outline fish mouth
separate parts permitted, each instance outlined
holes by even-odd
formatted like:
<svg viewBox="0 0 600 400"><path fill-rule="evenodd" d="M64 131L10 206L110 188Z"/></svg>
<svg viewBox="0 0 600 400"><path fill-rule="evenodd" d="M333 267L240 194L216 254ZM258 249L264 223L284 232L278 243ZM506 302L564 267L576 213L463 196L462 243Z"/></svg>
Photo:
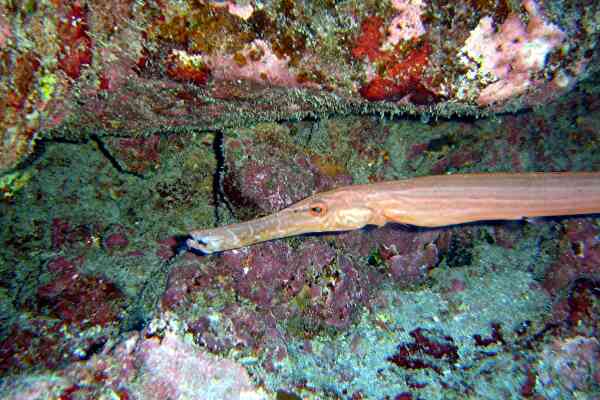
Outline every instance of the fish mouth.
<svg viewBox="0 0 600 400"><path fill-rule="evenodd" d="M197 250L205 254L211 254L217 252L239 248L261 242L302 234L322 231L324 221L293 209L286 209L272 215L241 223L211 229L192 231L189 238L186 242L188 248Z"/></svg>
<svg viewBox="0 0 600 400"><path fill-rule="evenodd" d="M211 254L222 250L224 246L223 245L224 238L219 235L210 234L210 229L205 231L196 231L191 233L189 239L185 242L189 249L193 249L198 250L205 254Z"/></svg>

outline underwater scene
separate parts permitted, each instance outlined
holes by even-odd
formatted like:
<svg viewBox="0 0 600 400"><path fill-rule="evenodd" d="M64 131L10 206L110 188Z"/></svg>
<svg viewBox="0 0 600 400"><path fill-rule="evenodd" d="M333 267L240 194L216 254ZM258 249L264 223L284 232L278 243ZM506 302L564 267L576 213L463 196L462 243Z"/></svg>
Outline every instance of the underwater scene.
<svg viewBox="0 0 600 400"><path fill-rule="evenodd" d="M261 400L600 399L600 17L600 0L225 0L0 0L0 400Z"/></svg>

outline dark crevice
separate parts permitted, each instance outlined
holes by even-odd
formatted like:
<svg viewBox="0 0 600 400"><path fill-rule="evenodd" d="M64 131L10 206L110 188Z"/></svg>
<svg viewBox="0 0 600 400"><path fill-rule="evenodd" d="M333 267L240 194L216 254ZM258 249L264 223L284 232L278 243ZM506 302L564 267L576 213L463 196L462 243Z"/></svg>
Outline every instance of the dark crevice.
<svg viewBox="0 0 600 400"><path fill-rule="evenodd" d="M120 165L118 161L105 146L103 141L96 135L91 135L89 139L96 143L97 147L101 153L119 173L134 176L141 179L145 179L142 175L125 169Z"/></svg>
<svg viewBox="0 0 600 400"><path fill-rule="evenodd" d="M213 174L213 197L214 209L215 227L221 224L220 207L223 203L232 216L234 214L233 210L224 193L223 186L223 182L226 171L226 165L224 143L224 135L222 131L214 131L214 138L212 145L213 151L215 155L216 165L215 171Z"/></svg>
<svg viewBox="0 0 600 400"><path fill-rule="evenodd" d="M33 148L32 152L28 155L22 160L13 168L5 172L7 174L19 170L23 170L35 164L38 160L42 158L46 150L46 146L47 140L38 140Z"/></svg>

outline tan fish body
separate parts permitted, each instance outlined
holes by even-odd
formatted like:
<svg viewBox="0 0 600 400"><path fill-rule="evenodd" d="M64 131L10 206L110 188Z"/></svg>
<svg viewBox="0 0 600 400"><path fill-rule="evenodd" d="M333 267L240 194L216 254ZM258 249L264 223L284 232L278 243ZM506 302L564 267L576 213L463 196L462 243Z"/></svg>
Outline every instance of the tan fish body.
<svg viewBox="0 0 600 400"><path fill-rule="evenodd" d="M274 214L246 222L212 229L191 231L187 244L191 248L210 253L238 248L264 241L308 233L341 231L358 229L368 225L381 226L390 222L426 227L435 227L489 220L516 220L527 218L600 213L600 172L564 172L560 173L506 173L464 174L431 176L371 184L347 186L314 195Z"/></svg>

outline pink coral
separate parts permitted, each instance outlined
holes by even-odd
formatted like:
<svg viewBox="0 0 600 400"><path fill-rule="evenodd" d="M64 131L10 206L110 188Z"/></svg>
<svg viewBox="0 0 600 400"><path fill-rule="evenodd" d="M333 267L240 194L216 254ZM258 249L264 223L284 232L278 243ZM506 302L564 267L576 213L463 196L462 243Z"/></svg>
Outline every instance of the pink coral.
<svg viewBox="0 0 600 400"><path fill-rule="evenodd" d="M485 105L502 101L523 93L531 86L537 84L532 79L532 74L540 71L545 67L547 55L557 48L565 40L565 35L556 25L546 22L536 4L533 0L525 0L523 5L529 16L529 23L525 26L517 14L510 14L496 32L493 26L493 21L491 17L482 18L465 43L462 51L470 59L480 64L478 73L495 80L479 93L478 104Z"/></svg>
<svg viewBox="0 0 600 400"><path fill-rule="evenodd" d="M163 399L167 398L178 399L188 398L207 399L213 398L228 399L260 399L265 398L263 392L254 388L246 371L241 365L227 359L219 359L198 349L174 333L168 332L161 340L155 339L147 339L140 342L136 350L136 360L140 368L140 384L142 397L148 399Z"/></svg>
<svg viewBox="0 0 600 400"><path fill-rule="evenodd" d="M227 7L229 13L233 15L237 16L245 20L251 17L254 11L254 7L251 3L247 3L235 1L226 1L224 2L214 1L210 3L210 4L216 7Z"/></svg>
<svg viewBox="0 0 600 400"><path fill-rule="evenodd" d="M423 0L393 0L392 3L397 12L388 29L389 34L385 42L382 46L382 49L390 49L396 46L402 40L409 40L421 36L426 32L421 20L421 15L423 12L424 4Z"/></svg>
<svg viewBox="0 0 600 400"><path fill-rule="evenodd" d="M59 399L88 399L107 398L106 393L111 393L110 398L129 399L184 399L263 400L269 398L265 390L254 386L249 375L244 367L235 361L214 356L199 348L188 340L171 325L179 323L171 320L155 320L154 323L168 330L161 337L153 336L147 331L147 337L137 332L130 333L113 347L87 360L70 364L52 374L42 372L38 375L17 377L0 382L0 398L16 400L50 398Z"/></svg>
<svg viewBox="0 0 600 400"><path fill-rule="evenodd" d="M295 74L289 69L289 58L280 59L273 51L269 43L258 39L247 45L236 57L235 55L223 54L212 56L206 56L202 58L210 68L215 78L221 80L236 80L240 79L262 83L269 83L278 86L293 87L297 87L301 86L298 81Z"/></svg>
<svg viewBox="0 0 600 400"><path fill-rule="evenodd" d="M299 82L297 75L290 67L290 58L286 56L281 57L274 52L272 46L264 40L257 39L247 44L241 50L233 54L222 52L212 55L188 52L174 49L167 59L168 73L172 79L180 81L189 81L200 86L205 85L210 77L218 81L235 81L240 80L274 85L284 87L318 87L317 84L307 81Z"/></svg>

